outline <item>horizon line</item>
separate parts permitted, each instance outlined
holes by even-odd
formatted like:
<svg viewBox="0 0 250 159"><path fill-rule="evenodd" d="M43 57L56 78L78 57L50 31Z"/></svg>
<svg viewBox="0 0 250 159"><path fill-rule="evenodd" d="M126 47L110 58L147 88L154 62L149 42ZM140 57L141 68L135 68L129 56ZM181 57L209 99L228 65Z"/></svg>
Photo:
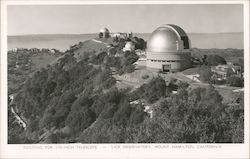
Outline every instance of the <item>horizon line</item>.
<svg viewBox="0 0 250 159"><path fill-rule="evenodd" d="M77 35L92 34L98 34L98 32L94 33L52 33L54 34L49 33L39 34L40 33L34 34L22 34L8 35L7 33L7 36L25 36L40 35ZM208 33L192 32L190 33L186 33L189 34L220 34L235 33L245 33L243 32L218 32ZM153 32L133 32L135 33L131 32L134 34L150 34ZM120 32L123 33L127 33L125 32Z"/></svg>

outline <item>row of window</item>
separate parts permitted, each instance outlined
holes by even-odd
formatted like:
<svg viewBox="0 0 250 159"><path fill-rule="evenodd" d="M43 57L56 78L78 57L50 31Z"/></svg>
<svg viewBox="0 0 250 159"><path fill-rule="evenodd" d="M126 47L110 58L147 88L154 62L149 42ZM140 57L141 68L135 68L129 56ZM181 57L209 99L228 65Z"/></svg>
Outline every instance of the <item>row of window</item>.
<svg viewBox="0 0 250 159"><path fill-rule="evenodd" d="M149 60L152 62L180 62L180 60Z"/></svg>

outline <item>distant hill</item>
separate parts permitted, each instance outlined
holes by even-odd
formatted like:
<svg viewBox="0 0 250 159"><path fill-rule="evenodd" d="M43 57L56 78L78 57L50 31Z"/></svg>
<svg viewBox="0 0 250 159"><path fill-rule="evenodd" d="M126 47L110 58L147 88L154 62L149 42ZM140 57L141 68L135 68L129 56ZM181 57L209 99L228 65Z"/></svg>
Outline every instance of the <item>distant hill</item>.
<svg viewBox="0 0 250 159"><path fill-rule="evenodd" d="M12 36L8 36L8 50L12 49L16 47L29 48L55 48L60 50L63 51L67 50L70 46L80 42L80 41L84 41L95 38L99 35L95 34L56 34L50 35L52 34L48 35L30 35ZM232 48L243 49L243 33L215 33L211 34L195 33L189 33L192 48L200 48L205 49L216 48L221 49ZM147 41L150 37L150 33L135 33L134 35L139 37L142 38Z"/></svg>
<svg viewBox="0 0 250 159"><path fill-rule="evenodd" d="M97 37L97 34L58 34L48 35L28 35L12 36L8 36L8 50L18 47L16 48L55 48L60 50L63 51L67 50L72 45L74 45L82 41L82 42L87 40L92 39Z"/></svg>

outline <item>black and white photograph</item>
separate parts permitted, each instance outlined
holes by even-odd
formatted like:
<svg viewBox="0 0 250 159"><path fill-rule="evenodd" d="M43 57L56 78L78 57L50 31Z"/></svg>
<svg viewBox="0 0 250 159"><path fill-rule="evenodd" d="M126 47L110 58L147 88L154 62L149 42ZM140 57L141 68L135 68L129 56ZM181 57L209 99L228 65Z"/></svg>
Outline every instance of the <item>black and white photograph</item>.
<svg viewBox="0 0 250 159"><path fill-rule="evenodd" d="M90 4L38 4L7 5L6 10L7 41L6 52L1 52L7 56L6 76L1 75L1 79L6 77L7 100L6 104L7 126L7 145L79 144L237 144L248 143L245 132L246 120L245 99L250 97L245 95L246 78L250 70L246 66L246 46L244 30L244 7L243 3L199 4L188 3L168 4L146 3L130 4L108 3Z"/></svg>

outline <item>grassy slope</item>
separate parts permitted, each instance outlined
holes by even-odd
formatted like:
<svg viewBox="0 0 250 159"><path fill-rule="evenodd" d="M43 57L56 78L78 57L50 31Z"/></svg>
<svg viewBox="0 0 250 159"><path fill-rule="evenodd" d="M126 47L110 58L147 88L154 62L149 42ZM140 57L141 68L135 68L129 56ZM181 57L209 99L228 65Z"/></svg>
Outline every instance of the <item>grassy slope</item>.
<svg viewBox="0 0 250 159"><path fill-rule="evenodd" d="M27 59L25 63L23 60L21 62L24 64L21 64L19 68L15 68L15 62L21 60L18 60L16 56L11 54L8 54L8 64L10 64L8 68L8 87L10 92L8 92L9 94L16 93L15 90L18 89L21 84L25 81L28 76L32 75L33 72L45 67L57 58L54 54L46 53L41 53L37 55L29 56L26 57L32 61L30 62L29 63ZM27 64L29 66L24 66Z"/></svg>
<svg viewBox="0 0 250 159"><path fill-rule="evenodd" d="M91 40L86 40L88 41L83 42L82 46L80 46L80 48L75 51L74 52L74 57L77 58L77 61L80 61L81 57L86 53L97 53L101 51L107 51L107 48L105 44L95 42Z"/></svg>
<svg viewBox="0 0 250 159"><path fill-rule="evenodd" d="M34 56L31 57L32 63L33 64L32 67L33 70L37 70L41 68L44 68L45 67L57 58L57 57L52 54L44 54L40 55Z"/></svg>

